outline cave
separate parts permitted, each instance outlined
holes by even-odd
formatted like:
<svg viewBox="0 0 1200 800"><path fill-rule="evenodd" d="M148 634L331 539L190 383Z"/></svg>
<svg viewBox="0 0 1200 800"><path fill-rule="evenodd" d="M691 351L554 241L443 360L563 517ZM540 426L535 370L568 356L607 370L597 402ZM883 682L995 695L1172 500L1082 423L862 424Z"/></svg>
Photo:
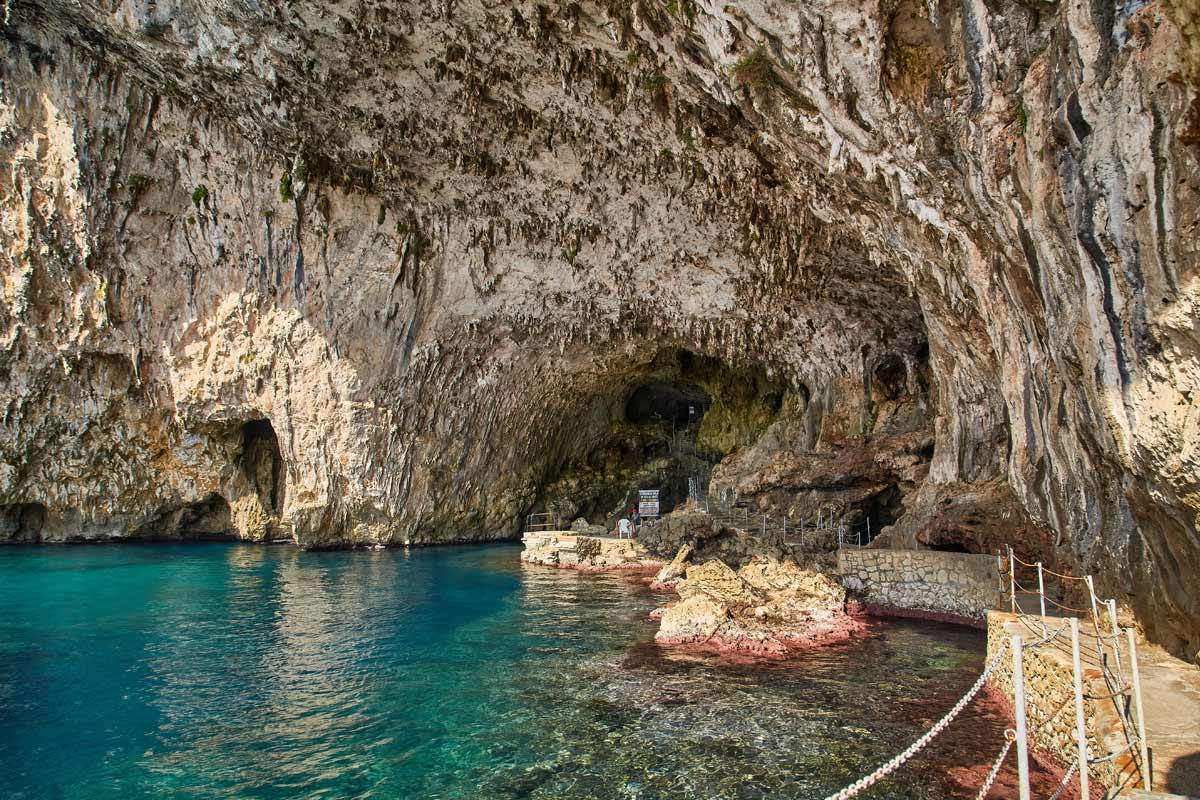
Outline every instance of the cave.
<svg viewBox="0 0 1200 800"><path fill-rule="evenodd" d="M674 428L699 423L705 411L712 401L710 396L700 387L692 384L677 384L654 381L636 387L630 394L624 409L625 417L630 423L639 424L657 420L671 423Z"/></svg>
<svg viewBox="0 0 1200 800"><path fill-rule="evenodd" d="M226 499L217 493L211 493L202 500L185 505L174 515L175 527L174 532L164 531L161 533L171 538L179 538L191 540L222 540L234 538L231 520L231 508Z"/></svg>
<svg viewBox="0 0 1200 800"><path fill-rule="evenodd" d="M872 384L873 392L879 400L896 400L905 392L907 381L907 371L904 361L893 353L881 360L874 370Z"/></svg>
<svg viewBox="0 0 1200 800"><path fill-rule="evenodd" d="M43 504L35 503L22 503L0 506L0 540L14 542L36 542L41 540L47 517L47 509Z"/></svg>
<svg viewBox="0 0 1200 800"><path fill-rule="evenodd" d="M861 538L868 543L878 537L884 528L892 525L904 514L903 499L904 495L899 486L892 484L870 498L864 509L865 518L861 534Z"/></svg>
<svg viewBox="0 0 1200 800"><path fill-rule="evenodd" d="M277 436L269 419L258 419L246 423L242 429L242 443L240 461L240 468L251 489L257 496L264 510L276 517L283 512L285 496L285 479L284 464Z"/></svg>

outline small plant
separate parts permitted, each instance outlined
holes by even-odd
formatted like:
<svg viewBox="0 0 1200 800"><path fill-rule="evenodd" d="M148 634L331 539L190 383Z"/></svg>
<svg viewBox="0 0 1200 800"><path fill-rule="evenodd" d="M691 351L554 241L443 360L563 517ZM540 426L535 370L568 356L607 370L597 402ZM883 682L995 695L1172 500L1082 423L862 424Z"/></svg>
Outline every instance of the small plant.
<svg viewBox="0 0 1200 800"><path fill-rule="evenodd" d="M137 195L148 187L151 182L151 178L143 174L134 173L128 177L127 185L132 195Z"/></svg>
<svg viewBox="0 0 1200 800"><path fill-rule="evenodd" d="M647 92L652 94L656 94L664 90L668 84L667 78L661 74L655 74L645 80L644 85Z"/></svg>
<svg viewBox="0 0 1200 800"><path fill-rule="evenodd" d="M274 209L263 209L262 214L263 218L268 221L272 220L275 214Z"/></svg>
<svg viewBox="0 0 1200 800"><path fill-rule="evenodd" d="M764 49L760 46L736 63L732 69L732 76L738 84L755 89L768 89L776 83L776 75L774 67Z"/></svg>
<svg viewBox="0 0 1200 800"><path fill-rule="evenodd" d="M1018 98L1014 113L1014 120L1021 135L1025 135L1028 123L1028 115L1022 99Z"/></svg>
<svg viewBox="0 0 1200 800"><path fill-rule="evenodd" d="M626 64L631 67L636 67L640 59L640 52L636 49L632 49L627 54L625 58Z"/></svg>
<svg viewBox="0 0 1200 800"><path fill-rule="evenodd" d="M200 208L202 204L204 204L208 196L208 190L206 186L202 185L198 185L192 192L191 199L195 207Z"/></svg>
<svg viewBox="0 0 1200 800"><path fill-rule="evenodd" d="M286 203L291 202L294 198L294 194L292 184L292 177L290 173L284 173L280 180L279 187L279 194L281 202Z"/></svg>

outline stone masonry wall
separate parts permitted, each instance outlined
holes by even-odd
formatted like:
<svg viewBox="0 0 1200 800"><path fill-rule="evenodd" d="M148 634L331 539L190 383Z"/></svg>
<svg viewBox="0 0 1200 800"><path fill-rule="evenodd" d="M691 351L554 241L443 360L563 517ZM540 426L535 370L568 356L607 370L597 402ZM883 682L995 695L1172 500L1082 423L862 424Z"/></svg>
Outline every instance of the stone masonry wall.
<svg viewBox="0 0 1200 800"><path fill-rule="evenodd" d="M1022 662L1025 687L1027 723L1031 748L1050 755L1066 766L1077 761L1073 680L1069 632L1033 650L1029 646L1041 638L1040 632L1029 629L1008 612L994 611L988 614L988 662L1013 634L1021 635L1023 640ZM1095 759L1121 749L1124 743L1119 722L1100 671L1085 665L1083 669L1084 716L1090 758ZM1091 778L1107 787L1117 787L1127 784L1137 766L1126 756L1090 766ZM1008 650L989 679L990 684L1003 693L1010 703L1014 702L1013 659ZM1052 619L1060 626L1066 624L1066 619Z"/></svg>
<svg viewBox="0 0 1200 800"><path fill-rule="evenodd" d="M990 609L996 608L1001 599L997 562L995 557L924 550L884 550L844 548L838 552L838 567L845 587L865 603L899 609L948 614L982 621Z"/></svg>

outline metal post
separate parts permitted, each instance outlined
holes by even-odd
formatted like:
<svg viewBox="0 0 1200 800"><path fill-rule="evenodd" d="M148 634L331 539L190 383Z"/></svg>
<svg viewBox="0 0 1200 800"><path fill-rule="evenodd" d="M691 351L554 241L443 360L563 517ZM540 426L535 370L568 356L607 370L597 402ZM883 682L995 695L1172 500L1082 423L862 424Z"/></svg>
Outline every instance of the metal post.
<svg viewBox="0 0 1200 800"><path fill-rule="evenodd" d="M1141 770L1143 786L1147 791L1152 791L1152 775L1145 724L1140 684L1140 678L1134 631L1130 628L1126 629L1131 669L1131 676L1141 758Z"/></svg>
<svg viewBox="0 0 1200 800"><path fill-rule="evenodd" d="M1015 594L1016 584L1015 579L1014 556L1011 544L1008 548L1010 575L1010 599L1011 613L1016 613L1017 609Z"/></svg>
<svg viewBox="0 0 1200 800"><path fill-rule="evenodd" d="M1027 730L1022 655L1022 640L1020 636L1012 636L1010 640L1013 656L1014 699L1016 721L1016 738L1020 800L1030 800L1029 772L1027 738Z"/></svg>
<svg viewBox="0 0 1200 800"><path fill-rule="evenodd" d="M1106 603L1109 615L1112 632L1112 642L1118 677L1122 677L1122 666L1120 652L1119 630L1117 622L1116 603L1115 599L1108 599Z"/></svg>
<svg viewBox="0 0 1200 800"><path fill-rule="evenodd" d="M766 536L767 522L767 515L763 515L762 522L762 533L764 537Z"/></svg>
<svg viewBox="0 0 1200 800"><path fill-rule="evenodd" d="M1040 606L1040 614L1042 618L1046 617L1043 566L1041 561L1037 562L1038 586Z"/></svg>
<svg viewBox="0 0 1200 800"><path fill-rule="evenodd" d="M1069 620L1071 631L1073 669L1073 683L1075 702L1076 724L1076 736L1081 800L1089 800L1089 783L1086 729L1083 699L1079 637L1079 620L1072 616Z"/></svg>
<svg viewBox="0 0 1200 800"><path fill-rule="evenodd" d="M1094 581L1093 576L1089 575L1085 578L1088 589L1093 618L1097 620L1099 616L1096 601L1096 597L1094 587Z"/></svg>

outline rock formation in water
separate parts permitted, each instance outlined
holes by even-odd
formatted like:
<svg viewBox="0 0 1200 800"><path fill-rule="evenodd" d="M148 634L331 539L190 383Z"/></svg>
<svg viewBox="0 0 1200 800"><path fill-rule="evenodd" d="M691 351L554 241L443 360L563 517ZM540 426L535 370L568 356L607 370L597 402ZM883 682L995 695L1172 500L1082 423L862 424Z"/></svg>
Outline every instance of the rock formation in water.
<svg viewBox="0 0 1200 800"><path fill-rule="evenodd" d="M761 656L781 656L796 648L845 639L864 627L862 622L846 613L846 593L835 580L820 572L802 570L794 562L762 557L755 557L736 572L718 558L688 567L685 578L674 584L681 600L660 613L660 628L655 637L659 643L700 645L722 651Z"/></svg>
<svg viewBox="0 0 1200 800"><path fill-rule="evenodd" d="M17 540L214 536L293 540L305 547L511 537L554 482L578 467L603 470L627 403L638 387L684 381L712 398L700 436L729 460L715 471L714 485L744 487L758 507L793 514L822 505L888 522L887 541L985 550L1006 539L1053 564L1098 574L1102 589L1131 605L1152 637L1191 656L1200 648L1197 266L1200 39L1195 5L1181 0L1070 3L649 0L539 3L264 0L6 0L0 114L0 404L0 535Z"/></svg>

